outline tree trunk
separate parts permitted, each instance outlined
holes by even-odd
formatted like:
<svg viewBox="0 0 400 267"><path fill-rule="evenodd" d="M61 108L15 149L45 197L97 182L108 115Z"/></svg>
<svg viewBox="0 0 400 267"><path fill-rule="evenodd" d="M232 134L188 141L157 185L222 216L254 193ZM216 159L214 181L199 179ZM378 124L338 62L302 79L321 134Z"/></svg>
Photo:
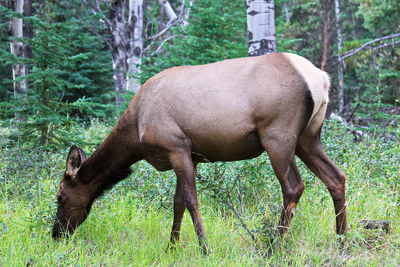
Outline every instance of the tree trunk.
<svg viewBox="0 0 400 267"><path fill-rule="evenodd" d="M116 104L117 108L120 108L121 104L125 99L121 96L125 93L126 85L126 75L128 71L127 64L127 45L125 40L125 27L126 23L125 16L125 10L126 2L123 0L117 0L111 5L110 12L111 30L110 28L112 41L111 39L112 52L111 50L113 65L114 75L114 79L116 94Z"/></svg>
<svg viewBox="0 0 400 267"><path fill-rule="evenodd" d="M249 56L255 56L262 55L267 53L276 52L275 22L274 13L274 0L246 0L247 16L247 26L248 48L248 52Z"/></svg>
<svg viewBox="0 0 400 267"><path fill-rule="evenodd" d="M341 56L341 52L342 44L343 43L341 30L340 11L339 0L335 0L335 4L336 24L337 30L338 50L338 102L339 110L338 112L340 115L343 111L344 107L344 101L343 74L343 60Z"/></svg>
<svg viewBox="0 0 400 267"><path fill-rule="evenodd" d="M287 2L284 2L283 5L284 10L285 14L286 22L287 24L290 23L290 14L288 9Z"/></svg>
<svg viewBox="0 0 400 267"><path fill-rule="evenodd" d="M127 90L136 93L139 91L141 85L139 76L141 71L141 64L143 45L143 8L143 4L142 0L129 0L128 32L129 40L129 52L127 60L128 66L128 71L126 87Z"/></svg>
<svg viewBox="0 0 400 267"><path fill-rule="evenodd" d="M30 22L24 21L23 31L23 35L25 40L31 40L33 37L33 28ZM32 6L32 0L24 0L24 17L31 17L33 13L32 11L33 7ZM24 51L24 58L27 58L32 59L33 57L32 49L29 44L26 41L23 47ZM26 74L29 74L32 68L29 64L25 66L26 70ZM28 77L26 80L26 86L28 90L31 89L31 82L30 84Z"/></svg>
<svg viewBox="0 0 400 267"><path fill-rule="evenodd" d="M33 29L30 23L25 21L24 20L24 25L23 34L24 38L28 39L32 39L33 37ZM31 17L33 13L32 10L32 0L24 0L24 17ZM24 47L24 57L32 59L32 51L31 47L27 44L25 44Z"/></svg>
<svg viewBox="0 0 400 267"><path fill-rule="evenodd" d="M10 42L10 46L11 52L14 55L18 58L22 59L24 50L23 47L23 42L20 40L18 40L23 38L23 26L22 19L14 17L11 20L11 34L14 38L18 38L18 39L14 39ZM14 99L19 99L22 97L26 97L27 92L26 89L26 80L24 79L17 81L21 76L25 76L26 72L25 65L16 63L12 67L12 72L14 83L13 81L14 95ZM24 0L15 0L14 5L14 11L20 13L22 16L24 9Z"/></svg>
<svg viewBox="0 0 400 267"><path fill-rule="evenodd" d="M110 16L111 26L110 30L111 34L111 51L113 63L114 77L116 96L116 104L117 108L120 108L122 102L124 102L123 94L127 91L138 92L140 88L140 79L136 76L140 75L140 68L143 45L142 30L143 32L143 4L142 0L129 0L128 19L126 21L125 13L127 1L125 0L118 0L113 2L110 8Z"/></svg>
<svg viewBox="0 0 400 267"><path fill-rule="evenodd" d="M325 71L326 70L326 66L329 58L330 40L331 31L330 26L331 21L330 20L331 0L320 0L321 5L323 14L323 28L322 35L323 43L322 48L323 46L321 64L321 69Z"/></svg>

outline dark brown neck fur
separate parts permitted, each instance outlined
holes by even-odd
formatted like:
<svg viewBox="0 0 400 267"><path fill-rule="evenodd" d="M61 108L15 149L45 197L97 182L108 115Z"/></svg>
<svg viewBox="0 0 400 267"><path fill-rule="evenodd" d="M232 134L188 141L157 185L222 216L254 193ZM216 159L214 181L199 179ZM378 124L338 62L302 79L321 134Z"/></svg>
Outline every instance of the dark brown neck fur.
<svg viewBox="0 0 400 267"><path fill-rule="evenodd" d="M96 197L101 194L104 190L109 189L111 186L124 179L131 173L130 166L134 163L142 159L142 151L137 132L136 121L132 113L126 112L121 118L118 123L109 135L93 154L82 164L79 174L81 181L91 184L91 189L93 189L92 195Z"/></svg>

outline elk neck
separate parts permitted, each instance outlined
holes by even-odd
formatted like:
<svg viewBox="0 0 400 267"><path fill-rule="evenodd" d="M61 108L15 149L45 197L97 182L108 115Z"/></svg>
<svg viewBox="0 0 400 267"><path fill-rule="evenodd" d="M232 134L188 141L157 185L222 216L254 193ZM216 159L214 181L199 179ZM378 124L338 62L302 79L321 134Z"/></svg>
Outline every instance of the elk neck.
<svg viewBox="0 0 400 267"><path fill-rule="evenodd" d="M121 180L126 178L130 173L129 168L132 164L142 159L143 150L138 137L137 122L137 117L133 111L129 112L129 108L123 115L117 124L108 136L96 150L82 165L81 174L90 181L98 183L102 189L101 191L111 186Z"/></svg>

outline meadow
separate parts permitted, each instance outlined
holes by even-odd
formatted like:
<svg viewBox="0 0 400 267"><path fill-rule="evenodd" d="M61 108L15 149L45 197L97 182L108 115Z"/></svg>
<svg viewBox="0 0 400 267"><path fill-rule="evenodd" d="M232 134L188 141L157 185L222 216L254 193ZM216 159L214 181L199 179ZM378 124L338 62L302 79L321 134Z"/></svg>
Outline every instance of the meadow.
<svg viewBox="0 0 400 267"><path fill-rule="evenodd" d="M51 237L51 229L56 209L56 195L69 147L52 150L31 146L21 140L9 138L12 128L0 128L0 266L7 266L217 266L251 266L255 265L290 266L396 266L400 265L400 180L400 130L395 128L379 129L369 129L364 136L355 140L353 127L333 118L326 122L322 132L322 140L326 151L347 176L347 195L349 230L347 237L342 246L335 232L335 218L332 200L322 182L316 177L298 159L298 165L306 187L281 250L268 255L269 240L275 235L281 204L280 186L273 172L266 154L248 161L199 165L198 186L201 212L207 235L210 253L206 258L202 256L189 214L185 212L180 241L175 250L166 250L172 224L172 202L175 186L174 172L158 172L144 161L133 165L133 174L96 201L88 218L70 238L55 242ZM76 137L88 142L82 147L89 155L112 128L108 125L94 120L88 127L74 127ZM363 229L360 220L382 220L390 222L390 234L380 230Z"/></svg>

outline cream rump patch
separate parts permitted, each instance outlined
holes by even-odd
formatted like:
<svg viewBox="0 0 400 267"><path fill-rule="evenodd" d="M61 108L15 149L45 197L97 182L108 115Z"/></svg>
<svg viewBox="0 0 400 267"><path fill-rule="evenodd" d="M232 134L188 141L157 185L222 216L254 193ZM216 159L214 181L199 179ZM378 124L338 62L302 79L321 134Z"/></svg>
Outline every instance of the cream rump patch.
<svg viewBox="0 0 400 267"><path fill-rule="evenodd" d="M329 100L329 93L330 81L329 77L327 73L314 66L311 62L304 58L298 55L290 53L282 53L294 67L298 72L302 76L306 82L310 91L314 102L314 107L313 112L310 118L309 125L312 126L320 127L324 119L326 110L327 104ZM310 125L312 121L312 125Z"/></svg>

